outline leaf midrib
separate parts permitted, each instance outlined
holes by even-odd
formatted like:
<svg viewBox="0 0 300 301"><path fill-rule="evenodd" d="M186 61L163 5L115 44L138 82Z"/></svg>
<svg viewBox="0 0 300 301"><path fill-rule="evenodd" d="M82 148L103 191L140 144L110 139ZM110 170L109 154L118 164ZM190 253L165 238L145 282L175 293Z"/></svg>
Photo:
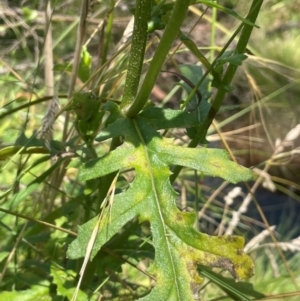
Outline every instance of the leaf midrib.
<svg viewBox="0 0 300 301"><path fill-rule="evenodd" d="M133 123L138 136L142 145L149 170L149 174L151 181L152 190L155 197L155 203L157 210L159 214L159 218L163 227L164 235L165 240L167 245L169 258L172 265L173 275L174 275L173 279L175 280L176 291L178 298L178 300L180 300L179 289L179 287L176 275L176 271L174 262L170 248L171 249L169 242L167 238L168 236L166 232L166 229L162 213L156 188L153 174L152 170L152 166L147 146L145 142L137 124L135 120L133 120Z"/></svg>

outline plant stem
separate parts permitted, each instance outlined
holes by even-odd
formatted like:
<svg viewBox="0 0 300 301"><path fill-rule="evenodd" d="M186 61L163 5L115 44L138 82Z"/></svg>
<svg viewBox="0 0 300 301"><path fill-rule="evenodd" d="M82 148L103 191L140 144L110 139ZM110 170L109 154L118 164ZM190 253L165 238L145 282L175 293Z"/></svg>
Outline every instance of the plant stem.
<svg viewBox="0 0 300 301"><path fill-rule="evenodd" d="M216 7L213 7L212 10L212 16L211 29L211 33L210 48L211 46L210 55L210 62L211 64L214 60L215 54L215 48L216 30L217 15L217 11Z"/></svg>
<svg viewBox="0 0 300 301"><path fill-rule="evenodd" d="M123 96L121 104L121 108L126 108L130 106L133 102L136 96L138 88L143 62L148 33L147 31L148 27L148 22L150 18L151 8L151 0L138 0L136 3L135 17L131 50L129 56L129 60L125 85Z"/></svg>
<svg viewBox="0 0 300 301"><path fill-rule="evenodd" d="M127 74L123 96L121 104L121 108L126 108L132 104L137 92L139 84L140 77L144 56L148 33L147 31L148 27L148 21L150 17L151 9L151 0L138 0L136 3L135 18L132 42L128 65ZM106 196L110 186L116 174L116 172L107 175L101 178L99 185L99 190L97 198L98 209L100 209L102 203ZM122 144L119 138L114 138L111 143L110 150L111 151Z"/></svg>
<svg viewBox="0 0 300 301"><path fill-rule="evenodd" d="M195 136L191 141L187 147L196 147L200 141L203 141L212 122L220 108L220 107L227 92L223 89L218 89L210 110L207 116ZM245 53L246 48L252 32L253 26L243 23L243 29L235 50L237 54L241 54ZM253 1L248 14L246 18L248 20L254 25L256 20L262 4L264 0L253 0ZM237 66L230 63L222 80L222 85L230 85L231 82L237 69ZM170 179L171 183L175 180L182 168L181 166L176 166Z"/></svg>
<svg viewBox="0 0 300 301"><path fill-rule="evenodd" d="M104 64L107 60L107 55L109 47L109 43L111 42L111 37L113 24L114 18L114 10L115 2L114 0L110 0L110 8L108 16L108 18L105 30L105 36L103 50L101 63Z"/></svg>
<svg viewBox="0 0 300 301"><path fill-rule="evenodd" d="M189 5L189 1L185 0L177 0L174 5L174 7L163 35L159 44L157 48L139 92L134 102L126 114L129 117L133 117L137 115L144 106L147 101L154 86L159 73L167 55L172 44L179 32L180 27L186 15L187 10Z"/></svg>
<svg viewBox="0 0 300 301"><path fill-rule="evenodd" d="M195 138L190 143L189 147L195 147L199 142L205 138L207 131L219 109L227 92L225 89L218 89L218 90L211 108L201 128ZM237 54L241 54L245 53L246 48L252 32L254 26L244 24L243 29L235 50ZM254 24L256 20L262 4L264 0L253 0L250 10L246 19ZM231 64L229 64L228 68L223 78L222 83L225 85L230 85L238 66Z"/></svg>

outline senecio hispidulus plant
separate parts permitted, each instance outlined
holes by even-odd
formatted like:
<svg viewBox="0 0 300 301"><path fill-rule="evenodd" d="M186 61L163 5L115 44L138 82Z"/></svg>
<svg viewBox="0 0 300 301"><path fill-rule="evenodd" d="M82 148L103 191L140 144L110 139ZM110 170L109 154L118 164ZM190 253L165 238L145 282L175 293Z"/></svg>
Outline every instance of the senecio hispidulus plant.
<svg viewBox="0 0 300 301"><path fill-rule="evenodd" d="M230 160L226 151L199 146L207 144L206 134L218 111L227 92L231 90L230 83L238 67L246 57L246 47L262 3L262 0L253 0L248 14L245 18L213 1L190 1L182 0L170 1L136 0L132 9L133 18L118 45L111 48L115 12L120 1L108 1L102 21L90 37L99 32L99 53L94 59L88 49L87 29L92 7L87 0L82 0L73 62L68 65L55 66L57 71L65 69L64 78L69 77L67 104L58 112L57 98L62 98L54 88L41 131L30 139L19 140L20 144L1 153L7 157L16 154L51 153L52 166L28 185L26 194L15 194L14 198L19 201L33 191L50 175L52 192L48 196L53 208L58 201L65 210L72 208L81 224L77 233L65 229L76 224L74 220L70 223L66 220L57 222L55 234L62 230L77 238L71 242L64 235L56 237L70 243L67 250L68 264L61 270L53 261L49 268L57 294L71 300L86 300L92 296L122 300L199 300L199 292L204 276L213 281L220 280L210 268L215 267L228 271L237 280L251 277L253 273L253 262L243 251L244 241L242 237L230 235L217 237L204 234L195 229L196 214L192 212L181 212L176 205L176 193L172 186L183 167L194 169L206 175L220 177L233 183L252 179L252 171ZM213 62L209 62L192 39L180 29L190 6L199 7L199 3L207 8L219 9L235 17L241 23ZM174 53L172 46L178 40L200 62L196 65L180 64L173 73L182 80L181 85L188 95L178 109L167 109L151 102L151 93L161 72ZM117 274L125 262L135 267L132 277L140 277L135 273L143 273L146 281L133 284L119 278ZM165 137L168 131L181 128L185 129L189 139L189 146L175 146L172 138ZM69 170L78 171L77 186L64 194L63 179ZM65 119L59 143L52 139L54 116ZM228 284L223 284L225 290L241 300L249 300L247 295ZM237 42L234 49L227 50L235 38ZM217 91L212 98L209 91L212 86ZM51 17L46 28L51 34ZM154 52L150 52L152 43L156 43ZM148 268L143 268L137 262L143 262ZM53 214L58 218L60 212L56 210ZM33 100L34 104L46 99ZM37 165L47 160L41 158ZM48 216L48 221L55 221Z"/></svg>

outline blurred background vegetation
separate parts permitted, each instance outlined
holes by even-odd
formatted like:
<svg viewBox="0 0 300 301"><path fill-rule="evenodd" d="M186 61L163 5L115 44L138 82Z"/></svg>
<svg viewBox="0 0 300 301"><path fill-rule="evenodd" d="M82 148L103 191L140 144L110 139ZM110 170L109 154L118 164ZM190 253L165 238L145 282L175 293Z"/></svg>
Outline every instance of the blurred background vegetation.
<svg viewBox="0 0 300 301"><path fill-rule="evenodd" d="M256 274L250 281L256 290L266 294L283 294L278 300L298 300L300 290L300 225L299 221L300 205L300 84L300 0L265 0L257 22L259 29L254 29L248 48L248 57L237 73L232 85L236 88L227 95L223 105L207 138L210 146L225 147L242 165L253 168L262 177L262 181L250 185L254 196L250 204L244 204L248 191L245 185L234 186L216 179L205 178L188 170L183 171L174 186L180 194L178 205L183 211L195 208L199 211L199 229L203 232L220 235L228 232L235 212L241 212L240 219L231 231L245 237L249 243L247 251L253 258L256 266ZM77 181L75 171L71 168L66 171L63 164L55 169L44 153L45 146L31 139L41 128L48 101L44 47L45 29L45 1L12 1L2 0L0 4L0 83L1 87L0 110L0 186L1 192L0 207L13 213L0 212L0 301L6 298L1 291L24 291L23 298L16 294L16 300L26 300L26 289L36 300L45 293L37 284L44 283L52 298L42 300L67 300L69 295L60 286L60 281L70 282L70 288L74 287L76 264L65 259L67 244L74 239L72 235L41 225L33 220L42 220L76 233L77 227L85 218L78 208L92 207L93 198L84 197L84 188ZM66 104L77 34L78 16L81 4L79 0L52 1L52 44L54 67L54 92L59 95L61 107ZM218 53L240 23L225 12L208 9L201 18L204 6L192 6L181 31L189 34L210 62ZM151 281L128 264L121 267L105 254L107 258L106 272L93 281L95 286L89 289L101 293L104 300L134 300L137 292L142 293L151 287ZM101 42L101 25L115 1L92 1L87 27L87 50L95 65ZM131 19L135 1L119 1L114 10L114 16L107 48L107 56L102 56L103 63L107 60L112 64L112 57L123 42L125 29ZM176 84L177 78L167 73L162 73L152 94L152 102L174 108L179 106L182 93ZM103 76L110 83L110 90L102 92L109 97L118 100L122 92L126 59L117 58L115 71L108 70ZM207 280L203 285L202 300L232 300L225 292ZM72 127L73 115L68 119L62 113L55 122L53 136L57 142L64 142L64 129ZM176 64L195 64L198 60L185 48L181 46L173 58ZM250 2L225 0L218 3L244 16L250 6ZM149 237L149 228L137 225L132 238L138 245ZM11 146L24 146L27 142L27 147L39 148L41 154L19 154ZM148 59L156 48L155 35L161 35L158 30L149 37ZM168 135L177 137L175 143L184 145L188 141L183 132L173 132ZM278 242L272 241L268 232L263 231L270 226L277 226L272 229ZM142 268L148 266L148 261L135 262ZM123 179L118 188L123 188L128 179ZM149 252L147 248L140 247L140 252ZM168 62L167 69L171 69L174 62ZM266 215L267 225L261 215L261 211ZM41 100L34 105L29 104L36 100ZM105 151L109 146L99 146ZM16 211L24 217L15 216ZM80 87L82 83L78 81L76 85ZM25 189L30 184L31 190Z"/></svg>

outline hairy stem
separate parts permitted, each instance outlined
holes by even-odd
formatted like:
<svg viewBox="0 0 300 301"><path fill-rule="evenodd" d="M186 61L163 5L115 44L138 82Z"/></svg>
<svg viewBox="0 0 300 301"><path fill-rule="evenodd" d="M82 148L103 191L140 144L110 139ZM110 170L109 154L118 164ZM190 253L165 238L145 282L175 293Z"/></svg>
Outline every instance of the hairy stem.
<svg viewBox="0 0 300 301"><path fill-rule="evenodd" d="M134 102L128 111L126 115L129 117L133 117L137 115L143 108L147 101L154 86L162 66L173 42L179 32L180 27L186 15L187 10L189 5L189 1L185 0L177 0L174 5L174 7L168 23L165 30L160 42L157 48L139 92Z"/></svg>
<svg viewBox="0 0 300 301"><path fill-rule="evenodd" d="M123 108L129 107L133 102L136 96L139 84L140 76L144 58L145 48L147 40L148 32L147 33L148 26L148 22L150 17L151 9L151 0L139 0L136 5L134 26L132 42L131 49L129 56L129 60L127 74L123 96L121 106Z"/></svg>

